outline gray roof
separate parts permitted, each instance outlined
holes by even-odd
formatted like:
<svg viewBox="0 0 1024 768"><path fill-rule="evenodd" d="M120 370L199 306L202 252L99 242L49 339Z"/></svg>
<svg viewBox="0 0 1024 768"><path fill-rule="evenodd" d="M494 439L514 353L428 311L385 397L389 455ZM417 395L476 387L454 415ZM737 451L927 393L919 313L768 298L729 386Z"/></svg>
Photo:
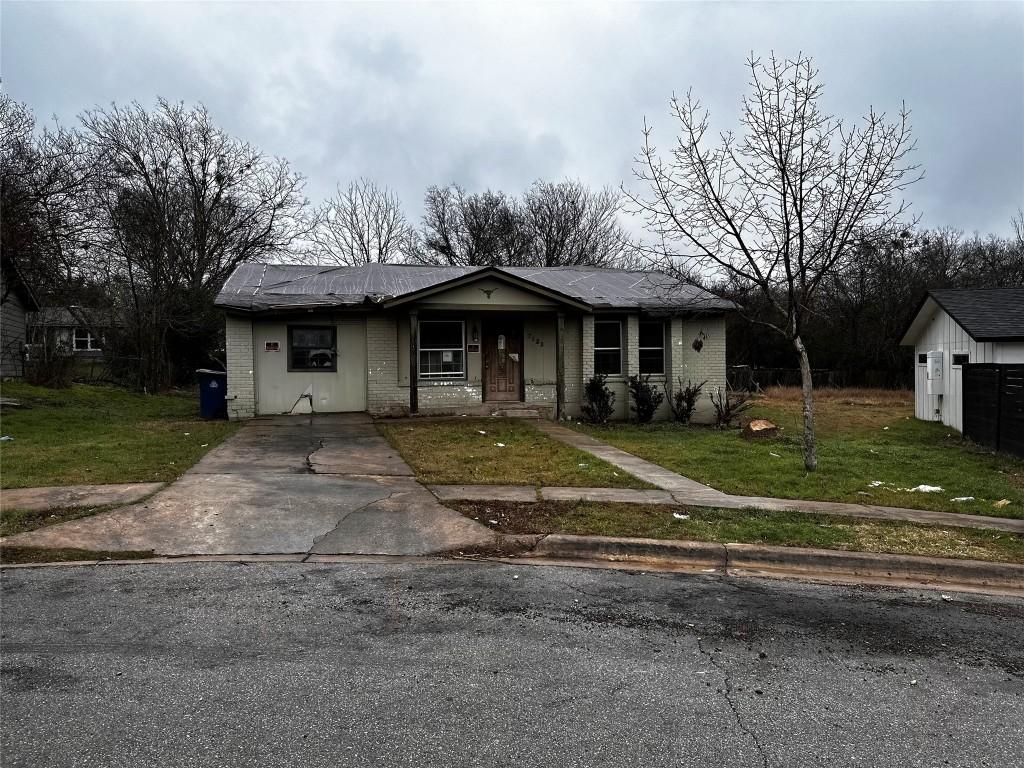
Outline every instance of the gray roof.
<svg viewBox="0 0 1024 768"><path fill-rule="evenodd" d="M930 291L929 295L976 341L1011 341L1024 340L1024 287L1005 288L938 289Z"/></svg>
<svg viewBox="0 0 1024 768"><path fill-rule="evenodd" d="M34 325L45 327L77 327L82 326L105 327L111 327L115 325L114 316L112 310L74 306L76 307L42 307L34 314L32 321Z"/></svg>
<svg viewBox="0 0 1024 768"><path fill-rule="evenodd" d="M216 300L216 305L225 309L258 312L317 307L327 309L365 306L385 306L406 296L478 273L500 278L504 275L570 299L593 309L641 309L653 311L720 312L736 308L733 303L694 286L684 284L662 273L580 267L497 268L493 267L442 267L413 265L371 264L352 267L331 267L251 263L239 266L228 279Z"/></svg>

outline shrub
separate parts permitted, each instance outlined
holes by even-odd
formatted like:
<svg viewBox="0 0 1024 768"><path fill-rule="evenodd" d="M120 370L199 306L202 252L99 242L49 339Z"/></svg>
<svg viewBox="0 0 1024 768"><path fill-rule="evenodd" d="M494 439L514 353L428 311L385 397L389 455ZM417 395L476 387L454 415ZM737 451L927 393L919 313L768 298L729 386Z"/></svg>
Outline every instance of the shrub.
<svg viewBox="0 0 1024 768"><path fill-rule="evenodd" d="M692 417L706 381L694 385L689 379L684 387L680 377L678 383L680 388L670 394L669 405L675 421L688 424Z"/></svg>
<svg viewBox="0 0 1024 768"><path fill-rule="evenodd" d="M751 393L744 391L732 391L720 387L716 391L711 393L710 398L716 413L716 423L718 427L724 429L730 427L732 423L739 415L753 407L753 403L749 401Z"/></svg>
<svg viewBox="0 0 1024 768"><path fill-rule="evenodd" d="M657 409L664 400L664 394L649 383L650 375L644 376L629 376L628 381L629 392L633 402L631 409L636 415L637 423L647 423L651 421Z"/></svg>
<svg viewBox="0 0 1024 768"><path fill-rule="evenodd" d="M585 386L584 397L584 402L581 407L584 418L589 422L595 424L605 424L614 412L614 394L606 387L606 375L595 375L588 380Z"/></svg>

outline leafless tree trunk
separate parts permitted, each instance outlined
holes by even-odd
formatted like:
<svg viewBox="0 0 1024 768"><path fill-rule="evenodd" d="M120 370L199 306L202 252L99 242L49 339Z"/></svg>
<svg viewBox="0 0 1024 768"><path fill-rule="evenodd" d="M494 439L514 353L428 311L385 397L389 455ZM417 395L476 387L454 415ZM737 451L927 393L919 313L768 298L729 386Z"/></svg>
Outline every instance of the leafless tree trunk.
<svg viewBox="0 0 1024 768"><path fill-rule="evenodd" d="M645 120L643 148L636 162L636 177L650 189L645 195L623 190L637 212L643 213L657 244L647 248L648 255L685 280L737 284L758 291L770 313L753 319L783 336L798 354L803 382L804 458L808 471L817 467L811 364L802 336L807 318L814 312L819 290L842 264L855 237L865 241L890 229L909 207L900 195L921 176L907 158L914 147L906 106L892 122L871 107L861 121L852 127L820 110L822 85L810 58L760 60L749 57L750 93L742 98L742 137L727 131L711 137L709 115L689 92L683 100L673 98L670 105L681 130L666 159L653 144L653 133Z"/></svg>
<svg viewBox="0 0 1024 768"><path fill-rule="evenodd" d="M401 208L400 202L394 193L368 179L358 179L343 190L339 185L336 196L326 201L318 211L311 235L316 262L352 266L370 263L386 263L400 260L408 251L413 234Z"/></svg>

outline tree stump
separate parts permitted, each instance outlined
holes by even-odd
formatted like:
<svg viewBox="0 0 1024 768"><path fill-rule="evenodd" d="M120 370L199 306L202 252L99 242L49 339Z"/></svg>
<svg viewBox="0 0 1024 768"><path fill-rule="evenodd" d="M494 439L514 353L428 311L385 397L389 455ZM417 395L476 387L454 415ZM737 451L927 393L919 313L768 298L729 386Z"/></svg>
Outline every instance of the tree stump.
<svg viewBox="0 0 1024 768"><path fill-rule="evenodd" d="M744 438L750 440L774 437L778 434L778 426L768 420L762 419L753 419L746 424L742 431Z"/></svg>

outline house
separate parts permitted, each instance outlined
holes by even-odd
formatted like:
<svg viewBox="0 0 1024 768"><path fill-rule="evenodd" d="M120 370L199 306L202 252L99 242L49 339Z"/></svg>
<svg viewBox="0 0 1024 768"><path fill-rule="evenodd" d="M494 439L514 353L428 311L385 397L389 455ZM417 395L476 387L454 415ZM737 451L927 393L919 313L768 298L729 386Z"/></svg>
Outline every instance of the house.
<svg viewBox="0 0 1024 768"><path fill-rule="evenodd" d="M32 345L51 346L67 354L72 354L77 358L94 358L103 356L104 332L114 326L110 310L73 306L71 307L44 307L29 317L29 340Z"/></svg>
<svg viewBox="0 0 1024 768"><path fill-rule="evenodd" d="M919 419L941 422L984 444L1012 450L1013 434L1019 435L1024 448L1024 288L990 288L986 289L945 289L929 291L900 343L915 350L915 416Z"/></svg>
<svg viewBox="0 0 1024 768"><path fill-rule="evenodd" d="M14 261L5 256L0 258L0 378L22 377L24 374L27 319L26 314L38 310L39 306L30 288L23 278Z"/></svg>
<svg viewBox="0 0 1024 768"><path fill-rule="evenodd" d="M452 267L377 264L349 267L248 264L237 267L215 301L226 313L227 390L229 415L233 418L282 413L364 411L377 415L535 412L553 418L579 416L584 384L595 374L607 374L619 418L629 417L628 375L648 373L661 389L679 381L706 382L705 394L725 385L725 316L733 304L660 273L575 267L528 268ZM714 410L705 396L695 418L712 421ZM662 404L658 417L669 416L667 403Z"/></svg>

